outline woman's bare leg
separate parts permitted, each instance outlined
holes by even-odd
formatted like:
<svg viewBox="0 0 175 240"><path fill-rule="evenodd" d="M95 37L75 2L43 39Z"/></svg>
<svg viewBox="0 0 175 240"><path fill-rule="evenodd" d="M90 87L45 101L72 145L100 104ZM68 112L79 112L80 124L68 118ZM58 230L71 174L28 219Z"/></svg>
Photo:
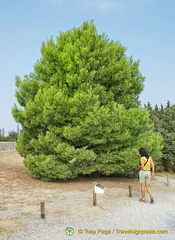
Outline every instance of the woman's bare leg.
<svg viewBox="0 0 175 240"><path fill-rule="evenodd" d="M147 191L150 196L151 198L152 196L152 192L150 186L150 184L145 184L146 188Z"/></svg>

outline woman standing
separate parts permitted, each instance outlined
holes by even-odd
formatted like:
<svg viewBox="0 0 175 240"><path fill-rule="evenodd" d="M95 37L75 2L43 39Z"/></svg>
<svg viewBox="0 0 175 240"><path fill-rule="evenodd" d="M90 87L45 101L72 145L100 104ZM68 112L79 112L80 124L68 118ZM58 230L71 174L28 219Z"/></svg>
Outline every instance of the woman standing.
<svg viewBox="0 0 175 240"><path fill-rule="evenodd" d="M141 156L141 161L139 165L138 165L141 169L139 173L139 177L141 188L142 199L141 197L139 200L141 202L142 202L146 203L145 194L145 190L147 190L147 191L150 196L150 202L153 203L154 203L154 201L151 190L150 185L151 175L153 179L154 177L154 164L153 160L147 153L144 148L141 148L139 151L139 152ZM151 170L152 167L152 172Z"/></svg>

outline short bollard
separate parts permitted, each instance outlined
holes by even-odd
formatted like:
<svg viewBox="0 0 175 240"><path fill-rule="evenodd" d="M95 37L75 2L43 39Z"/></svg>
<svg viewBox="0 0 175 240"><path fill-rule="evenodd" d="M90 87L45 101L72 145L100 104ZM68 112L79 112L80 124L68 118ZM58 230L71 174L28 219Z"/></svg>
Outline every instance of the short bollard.
<svg viewBox="0 0 175 240"><path fill-rule="evenodd" d="M41 202L41 219L45 219L45 202Z"/></svg>
<svg viewBox="0 0 175 240"><path fill-rule="evenodd" d="M167 184L169 187L170 184L169 175L168 174L166 175L167 179Z"/></svg>
<svg viewBox="0 0 175 240"><path fill-rule="evenodd" d="M93 206L96 206L97 204L96 195L95 191L93 191Z"/></svg>
<svg viewBox="0 0 175 240"><path fill-rule="evenodd" d="M132 197L132 188L133 187L129 186L129 197Z"/></svg>

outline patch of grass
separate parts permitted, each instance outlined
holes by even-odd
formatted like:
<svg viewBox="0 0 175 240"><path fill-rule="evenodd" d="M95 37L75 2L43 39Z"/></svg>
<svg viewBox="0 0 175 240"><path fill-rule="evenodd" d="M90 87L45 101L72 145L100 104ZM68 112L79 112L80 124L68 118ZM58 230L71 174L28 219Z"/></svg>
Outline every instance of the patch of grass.
<svg viewBox="0 0 175 240"><path fill-rule="evenodd" d="M8 232L8 230L2 226L0 224L0 234L3 234Z"/></svg>

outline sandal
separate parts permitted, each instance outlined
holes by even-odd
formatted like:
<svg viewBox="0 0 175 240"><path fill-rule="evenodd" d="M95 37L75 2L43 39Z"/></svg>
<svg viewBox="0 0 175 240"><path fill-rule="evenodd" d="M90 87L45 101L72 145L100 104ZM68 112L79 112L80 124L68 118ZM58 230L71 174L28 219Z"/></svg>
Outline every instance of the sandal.
<svg viewBox="0 0 175 240"><path fill-rule="evenodd" d="M139 201L142 202L146 203L146 199L140 198Z"/></svg>
<svg viewBox="0 0 175 240"><path fill-rule="evenodd" d="M154 202L154 201L153 197L150 197L150 201L152 205Z"/></svg>

